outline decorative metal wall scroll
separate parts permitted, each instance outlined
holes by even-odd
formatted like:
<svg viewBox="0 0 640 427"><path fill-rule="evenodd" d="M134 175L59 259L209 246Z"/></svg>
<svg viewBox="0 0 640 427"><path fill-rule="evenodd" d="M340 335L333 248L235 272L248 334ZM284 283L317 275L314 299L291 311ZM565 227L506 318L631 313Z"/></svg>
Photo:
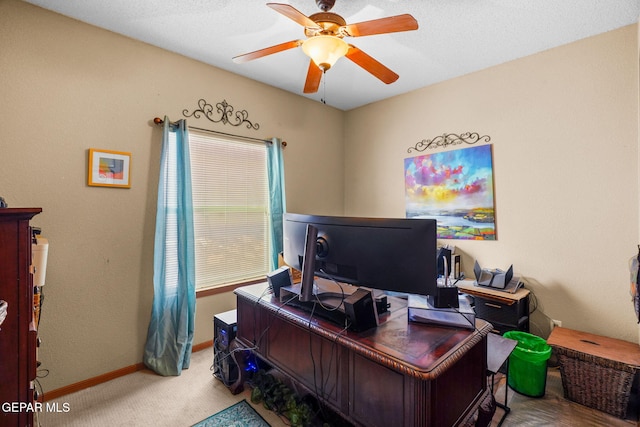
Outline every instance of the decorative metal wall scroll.
<svg viewBox="0 0 640 427"><path fill-rule="evenodd" d="M410 153L415 150L421 152L427 149L439 148L440 147L444 148L453 145L458 145L463 143L470 144L474 144L478 142L488 142L492 139L488 135L482 136L475 132L467 132L459 135L454 133L444 134L431 139L424 139L413 146L408 148L407 152Z"/></svg>
<svg viewBox="0 0 640 427"><path fill-rule="evenodd" d="M234 111L234 107L228 104L226 100L216 103L215 107L203 99L199 99L198 104L199 108L190 113L189 113L187 109L183 110L183 115L186 117L200 118L202 115L213 123L219 123L228 124L236 127L245 124L248 129L258 130L260 126L258 123L252 123L248 118L248 112L245 110Z"/></svg>

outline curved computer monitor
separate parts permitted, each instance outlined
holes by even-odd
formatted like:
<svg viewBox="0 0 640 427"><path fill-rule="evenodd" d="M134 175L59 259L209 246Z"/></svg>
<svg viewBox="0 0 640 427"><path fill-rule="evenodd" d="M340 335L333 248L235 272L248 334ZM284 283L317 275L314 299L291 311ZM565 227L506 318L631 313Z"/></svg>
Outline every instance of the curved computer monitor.
<svg viewBox="0 0 640 427"><path fill-rule="evenodd" d="M316 275L341 282L383 290L410 294L435 295L437 290L437 256L436 219L406 219L321 216L288 213L283 215L284 262L294 268L303 271L307 225L313 226L317 231L314 270Z"/></svg>

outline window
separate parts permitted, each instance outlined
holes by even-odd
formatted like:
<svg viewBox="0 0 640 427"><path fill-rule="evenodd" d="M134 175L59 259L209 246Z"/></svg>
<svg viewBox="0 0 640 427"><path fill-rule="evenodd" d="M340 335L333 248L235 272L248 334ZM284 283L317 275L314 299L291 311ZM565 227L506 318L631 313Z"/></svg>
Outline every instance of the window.
<svg viewBox="0 0 640 427"><path fill-rule="evenodd" d="M210 288L264 278L270 267L269 194L268 190L266 150L264 144L248 142L190 130L189 137L191 163L196 267L196 289Z"/></svg>

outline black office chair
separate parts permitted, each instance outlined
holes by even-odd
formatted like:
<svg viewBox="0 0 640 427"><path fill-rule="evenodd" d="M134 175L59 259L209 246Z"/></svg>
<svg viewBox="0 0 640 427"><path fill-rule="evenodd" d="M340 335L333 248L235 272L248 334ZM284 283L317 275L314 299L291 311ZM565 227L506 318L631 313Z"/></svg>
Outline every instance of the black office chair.
<svg viewBox="0 0 640 427"><path fill-rule="evenodd" d="M490 427L492 423L492 420L496 411L496 407L497 403L494 396L492 391L490 399L484 401L480 406L478 410L478 414L476 422L474 427Z"/></svg>
<svg viewBox="0 0 640 427"><path fill-rule="evenodd" d="M1 326L5 319L7 315L8 304L6 301L2 300L0 300L0 326Z"/></svg>

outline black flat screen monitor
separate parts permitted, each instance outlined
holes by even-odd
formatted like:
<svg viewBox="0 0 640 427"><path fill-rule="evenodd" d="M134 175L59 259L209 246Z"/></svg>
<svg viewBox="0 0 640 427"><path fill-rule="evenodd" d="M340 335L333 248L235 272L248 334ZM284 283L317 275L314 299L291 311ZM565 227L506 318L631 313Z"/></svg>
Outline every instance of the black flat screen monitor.
<svg viewBox="0 0 640 427"><path fill-rule="evenodd" d="M303 270L307 226L311 225L317 229L314 270L316 275L341 282L382 290L408 294L435 295L437 290L437 256L436 219L405 219L321 216L286 213L283 218L284 261L293 268Z"/></svg>

